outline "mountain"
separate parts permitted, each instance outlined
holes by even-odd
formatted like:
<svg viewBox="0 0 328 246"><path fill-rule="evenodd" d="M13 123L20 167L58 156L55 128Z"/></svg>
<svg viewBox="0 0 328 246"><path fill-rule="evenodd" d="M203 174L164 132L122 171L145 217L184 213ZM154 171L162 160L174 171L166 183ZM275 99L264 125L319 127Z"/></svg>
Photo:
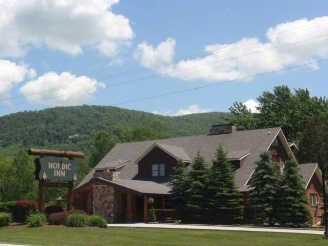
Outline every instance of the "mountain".
<svg viewBox="0 0 328 246"><path fill-rule="evenodd" d="M125 127L132 127L147 121L160 121L165 126L172 137L187 136L205 134L209 133L211 125L224 123L223 117L229 113L216 112L195 114L180 116L163 116L135 110L131 110L108 106L92 106L85 105L81 106L61 107L50 108L38 111L26 111L12 114L0 117L0 155L11 155L20 148L46 148L77 151L84 151L93 147L93 139L98 130L104 130L113 134L114 127L120 124Z"/></svg>

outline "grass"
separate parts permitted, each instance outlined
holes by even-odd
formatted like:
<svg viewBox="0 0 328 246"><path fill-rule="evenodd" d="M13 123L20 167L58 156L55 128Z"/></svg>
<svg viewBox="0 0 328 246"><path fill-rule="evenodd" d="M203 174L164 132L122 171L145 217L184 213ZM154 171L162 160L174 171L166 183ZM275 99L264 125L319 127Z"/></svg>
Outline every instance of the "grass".
<svg viewBox="0 0 328 246"><path fill-rule="evenodd" d="M327 245L327 240L322 239L321 235L290 234L286 233L243 232L227 231L180 230L176 229L157 229L135 228L131 230L127 228L111 228L107 229L93 228L70 228L62 226L47 226L45 227L32 228L20 227L10 227L0 228L0 243L8 243L37 245L60 246L73 246L77 245L81 246L126 245L141 245L145 246L164 245L195 246L204 245L209 246L226 245L233 246L250 245L254 246L265 245L274 245L295 246L293 245L312 246Z"/></svg>

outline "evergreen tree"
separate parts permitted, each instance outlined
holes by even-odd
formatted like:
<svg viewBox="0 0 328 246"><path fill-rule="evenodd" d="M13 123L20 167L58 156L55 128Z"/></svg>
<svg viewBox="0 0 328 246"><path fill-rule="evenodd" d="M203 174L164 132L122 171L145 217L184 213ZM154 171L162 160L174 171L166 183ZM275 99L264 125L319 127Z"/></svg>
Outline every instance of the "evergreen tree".
<svg viewBox="0 0 328 246"><path fill-rule="evenodd" d="M237 189L235 183L235 179L233 170L231 164L227 158L227 154L220 145L217 150L215 159L213 160L213 164L210 170L206 184L207 195L206 204L207 215L209 223L231 224L239 222L242 220L243 214L242 198L240 193Z"/></svg>
<svg viewBox="0 0 328 246"><path fill-rule="evenodd" d="M305 206L308 204L306 194L305 185L302 177L298 174L299 170L298 165L296 160L289 160L285 162L284 171L280 184L279 200L279 205L277 209L277 219L279 223L283 226L290 227L298 227L307 226L310 221L310 214L308 208Z"/></svg>
<svg viewBox="0 0 328 246"><path fill-rule="evenodd" d="M186 195L188 198L186 205L186 209L188 213L188 221L195 223L200 223L205 221L206 219L204 208L204 205L206 201L205 188L205 183L206 177L208 172L206 163L204 157L198 152L197 156L194 160L191 169L188 174L188 181L189 185L186 191Z"/></svg>
<svg viewBox="0 0 328 246"><path fill-rule="evenodd" d="M179 219L184 220L186 217L186 203L188 199L186 195L186 191L188 186L187 173L186 164L180 160L179 160L176 167L173 168L172 180L169 185L171 188L170 192L171 194L172 200L172 204L175 209L176 217Z"/></svg>
<svg viewBox="0 0 328 246"><path fill-rule="evenodd" d="M276 199L279 186L278 180L279 176L279 170L280 168L278 164L270 161L270 152L264 152L260 154L260 161L257 161L255 170L250 180L250 195L249 202L253 207L255 211L256 215L263 219L267 219L270 226L274 224L275 215L277 203Z"/></svg>

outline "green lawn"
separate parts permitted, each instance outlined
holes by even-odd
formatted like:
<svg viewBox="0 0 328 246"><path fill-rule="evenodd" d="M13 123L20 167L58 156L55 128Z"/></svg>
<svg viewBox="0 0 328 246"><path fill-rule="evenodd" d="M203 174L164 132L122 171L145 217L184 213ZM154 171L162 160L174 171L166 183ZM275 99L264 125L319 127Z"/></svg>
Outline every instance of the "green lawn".
<svg viewBox="0 0 328 246"><path fill-rule="evenodd" d="M299 246L328 245L328 241L323 239L321 235L309 235L280 233L246 232L218 231L189 230L167 229L156 229L134 228L130 230L126 228L110 228L106 229L94 228L79 228L57 227L27 228L8 227L4 228L0 228L0 243L10 243L36 245L40 245L63 246L68 245L72 246L76 245L83 246L109 245L113 246L118 245L156 246L160 245L199 246L206 245L210 246L227 245L235 246L248 245L256 246L261 245L270 245Z"/></svg>

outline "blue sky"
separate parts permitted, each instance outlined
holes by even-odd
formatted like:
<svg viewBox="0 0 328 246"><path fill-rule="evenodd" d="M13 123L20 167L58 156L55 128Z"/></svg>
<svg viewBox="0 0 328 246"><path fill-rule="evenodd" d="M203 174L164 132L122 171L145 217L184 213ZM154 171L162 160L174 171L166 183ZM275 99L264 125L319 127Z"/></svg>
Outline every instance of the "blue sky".
<svg viewBox="0 0 328 246"><path fill-rule="evenodd" d="M324 61L328 56L328 20L326 0L306 1L255 1L179 0L175 1L117 0L34 0L14 1L0 0L0 116L27 110L38 110L50 107L78 105L84 104L114 106L167 115L178 115L214 111L226 111L236 101L244 103L254 111L257 97L264 91L272 91L275 86L286 85L292 88L308 88L313 96L327 96L328 61Z"/></svg>

